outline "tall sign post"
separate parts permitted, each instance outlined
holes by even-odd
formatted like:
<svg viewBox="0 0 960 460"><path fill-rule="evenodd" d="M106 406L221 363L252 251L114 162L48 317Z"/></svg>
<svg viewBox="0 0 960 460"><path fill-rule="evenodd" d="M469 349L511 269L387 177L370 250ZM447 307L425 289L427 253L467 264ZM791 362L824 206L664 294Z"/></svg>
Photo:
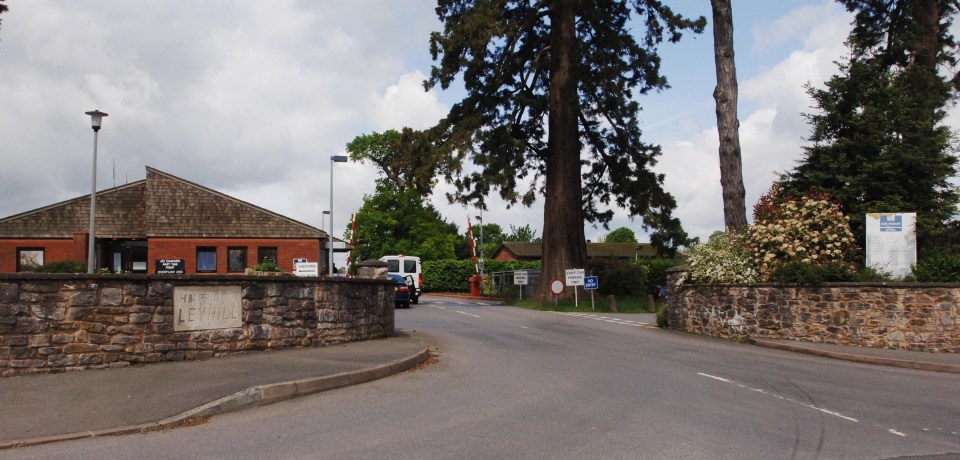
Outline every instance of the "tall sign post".
<svg viewBox="0 0 960 460"><path fill-rule="evenodd" d="M595 310L594 298L593 293L594 290L598 289L598 277L596 276L584 277L584 289L590 291L591 299L591 306L592 310Z"/></svg>
<svg viewBox="0 0 960 460"><path fill-rule="evenodd" d="M528 273L525 271L514 271L514 285L520 286L519 291L519 297L522 301L522 293L524 288L528 283Z"/></svg>
<svg viewBox="0 0 960 460"><path fill-rule="evenodd" d="M565 271L565 284L568 286L573 286L575 294L575 307L578 307L578 295L577 286L584 286L585 269L569 269Z"/></svg>

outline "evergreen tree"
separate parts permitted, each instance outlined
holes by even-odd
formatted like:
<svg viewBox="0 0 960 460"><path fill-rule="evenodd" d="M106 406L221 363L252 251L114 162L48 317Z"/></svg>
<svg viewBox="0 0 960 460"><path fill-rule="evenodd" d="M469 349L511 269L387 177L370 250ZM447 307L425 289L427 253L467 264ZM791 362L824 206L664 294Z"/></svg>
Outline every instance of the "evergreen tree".
<svg viewBox="0 0 960 460"><path fill-rule="evenodd" d="M953 3L934 0L908 0L894 1L842 0L849 10L856 13L854 28L848 40L849 58L840 65L841 74L833 76L823 89L807 88L820 112L806 115L812 127L811 142L798 165L784 177L787 189L801 193L814 189L831 194L841 203L861 244L865 237L864 213L873 212L918 212L918 241L921 251L928 251L951 238L948 223L956 212L958 192L947 180L957 174L957 161L950 131L942 122L945 116L944 108L958 93L957 75L940 76L942 66L955 64L956 43L947 30L957 10ZM931 25L930 6L935 13Z"/></svg>
<svg viewBox="0 0 960 460"><path fill-rule="evenodd" d="M739 123L737 115L738 88L734 56L733 35L733 26L731 0L712 0L715 61L717 85L713 94L716 104L717 123L719 138L719 158L725 227L734 229L747 227L745 196L745 188L743 183L741 150L739 138Z"/></svg>
<svg viewBox="0 0 960 460"><path fill-rule="evenodd" d="M651 171L661 148L641 141L635 96L668 87L655 48L666 39L675 43L687 29L699 33L705 26L705 19L690 20L676 14L659 0L555 0L539 2L516 0L438 0L437 13L445 29L431 35L431 54L437 62L424 86L448 88L458 75L462 75L466 96L432 132L451 160L442 169L458 191L450 198L483 207L483 198L494 188L509 204L532 204L537 195L544 195L543 258L544 277L555 276L567 269L586 266L584 221L606 224L614 215L606 206L614 204L643 219L645 228L653 227L652 243L672 251L689 239L672 212L677 203L663 188L663 177ZM638 43L631 25L642 26ZM472 161L478 170L464 170L466 161ZM541 293L547 293L548 283L541 283Z"/></svg>

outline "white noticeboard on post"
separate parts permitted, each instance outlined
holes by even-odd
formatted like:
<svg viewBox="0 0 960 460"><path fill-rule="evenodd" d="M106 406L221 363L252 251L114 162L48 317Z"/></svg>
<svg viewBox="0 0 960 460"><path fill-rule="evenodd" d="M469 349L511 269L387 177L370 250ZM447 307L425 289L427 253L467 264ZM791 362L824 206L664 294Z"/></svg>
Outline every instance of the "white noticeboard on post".
<svg viewBox="0 0 960 460"><path fill-rule="evenodd" d="M575 306L578 306L578 295L576 287L584 285L585 269L566 269L565 272L565 281L567 286L573 286L574 290Z"/></svg>
<svg viewBox="0 0 960 460"><path fill-rule="evenodd" d="M916 250L916 213L867 213L866 218L866 265L891 274L895 278L903 278L911 273L911 265L916 264L917 259Z"/></svg>
<svg viewBox="0 0 960 460"><path fill-rule="evenodd" d="M528 273L525 271L514 271L514 285L525 286L528 284ZM519 297L522 301L523 286L519 290Z"/></svg>

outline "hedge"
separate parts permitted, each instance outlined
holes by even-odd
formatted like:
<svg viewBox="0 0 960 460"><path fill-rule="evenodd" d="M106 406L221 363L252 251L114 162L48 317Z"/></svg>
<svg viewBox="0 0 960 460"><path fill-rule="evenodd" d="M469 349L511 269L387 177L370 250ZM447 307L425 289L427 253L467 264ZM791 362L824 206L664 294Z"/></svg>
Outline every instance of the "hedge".
<svg viewBox="0 0 960 460"><path fill-rule="evenodd" d="M469 278L477 274L471 260L439 260L422 262L423 288L425 292L470 292ZM486 260L484 273L529 269L540 269L540 261L527 262Z"/></svg>

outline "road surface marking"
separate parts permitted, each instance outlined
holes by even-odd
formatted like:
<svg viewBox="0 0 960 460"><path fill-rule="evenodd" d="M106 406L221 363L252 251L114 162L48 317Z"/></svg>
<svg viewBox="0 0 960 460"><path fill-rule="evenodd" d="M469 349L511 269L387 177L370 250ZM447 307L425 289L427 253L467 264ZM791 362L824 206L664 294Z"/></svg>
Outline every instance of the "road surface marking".
<svg viewBox="0 0 960 460"><path fill-rule="evenodd" d="M898 435L899 436L904 437L908 436L906 434L893 429L888 429L888 433L889 432L892 434Z"/></svg>
<svg viewBox="0 0 960 460"><path fill-rule="evenodd" d="M477 318L481 318L479 317L481 316L475 315L461 311L458 310L457 312L465 315Z"/></svg>
<svg viewBox="0 0 960 460"><path fill-rule="evenodd" d="M439 309L446 309L446 307L437 305L428 305L428 306Z"/></svg>
<svg viewBox="0 0 960 460"><path fill-rule="evenodd" d="M859 422L859 420L844 415L838 412L818 407L818 406L795 400L779 395L774 394L762 389L748 387L746 386L724 378L702 373L697 373L699 375L723 382L733 384L739 387L766 395L771 396L784 401L796 404L847 420L854 422Z"/></svg>

